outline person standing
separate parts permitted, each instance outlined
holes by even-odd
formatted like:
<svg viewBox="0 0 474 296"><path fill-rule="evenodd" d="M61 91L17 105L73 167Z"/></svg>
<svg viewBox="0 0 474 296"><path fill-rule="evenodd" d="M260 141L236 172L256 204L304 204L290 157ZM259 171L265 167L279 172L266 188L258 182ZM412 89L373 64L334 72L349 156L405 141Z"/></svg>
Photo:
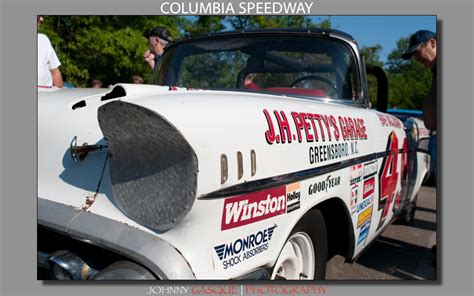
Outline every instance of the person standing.
<svg viewBox="0 0 474 296"><path fill-rule="evenodd" d="M424 116L424 121L427 128L433 131L437 131L437 41L436 34L430 31L424 30L419 30L410 37L408 47L402 55L402 58L406 60L413 58L427 68L432 70L432 79L430 88L422 107Z"/></svg>
<svg viewBox="0 0 474 296"><path fill-rule="evenodd" d="M51 43L48 37L42 33L38 33L38 52L37 50L38 57L37 61L38 65L38 86L45 86L49 87L53 86L55 87L62 88L64 85L61 72L60 73L59 67L61 64ZM37 24L38 28L45 19L41 16L37 16Z"/></svg>
<svg viewBox="0 0 474 296"><path fill-rule="evenodd" d="M434 173L434 181L436 184L437 178L437 99L437 38L435 33L427 30L419 30L410 37L408 47L402 55L402 58L407 60L413 58L427 68L431 70L432 74L432 79L430 88L422 107L425 126L431 131L431 136L428 149L431 153L431 163Z"/></svg>
<svg viewBox="0 0 474 296"><path fill-rule="evenodd" d="M431 85L422 107L425 126L431 130L431 136L429 146L431 153L432 160L431 164L434 170L434 178L436 183L437 177L436 163L437 157L437 136L436 132L437 128L437 38L435 33L425 30L419 30L410 37L408 47L402 55L402 58L408 60L412 58L412 57L427 68L431 69L432 75ZM437 246L435 243L431 250L434 256L432 264L435 268L437 265Z"/></svg>
<svg viewBox="0 0 474 296"><path fill-rule="evenodd" d="M150 66L153 69L154 73L157 69L165 48L173 40L169 31L166 27L155 27L150 31L143 34L148 40L148 44L149 48L144 54L144 59Z"/></svg>

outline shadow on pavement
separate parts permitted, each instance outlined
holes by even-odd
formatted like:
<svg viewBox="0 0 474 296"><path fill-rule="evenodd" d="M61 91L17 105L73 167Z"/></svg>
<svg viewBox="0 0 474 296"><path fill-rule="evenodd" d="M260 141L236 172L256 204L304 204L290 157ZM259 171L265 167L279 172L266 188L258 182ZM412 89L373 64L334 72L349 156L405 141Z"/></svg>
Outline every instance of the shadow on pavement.
<svg viewBox="0 0 474 296"><path fill-rule="evenodd" d="M434 255L429 248L422 247L405 242L381 236L370 246L370 251L362 255L356 262L359 264L375 270L392 275L403 280L436 280L436 268L432 265ZM421 223L425 221L417 221Z"/></svg>
<svg viewBox="0 0 474 296"><path fill-rule="evenodd" d="M430 213L435 213L435 214L437 213L436 209L432 209L424 207L417 206L416 209L418 211L422 211Z"/></svg>
<svg viewBox="0 0 474 296"><path fill-rule="evenodd" d="M423 220L415 219L407 226L412 227L427 230L431 231L436 232L437 227L437 223L435 222L430 222Z"/></svg>

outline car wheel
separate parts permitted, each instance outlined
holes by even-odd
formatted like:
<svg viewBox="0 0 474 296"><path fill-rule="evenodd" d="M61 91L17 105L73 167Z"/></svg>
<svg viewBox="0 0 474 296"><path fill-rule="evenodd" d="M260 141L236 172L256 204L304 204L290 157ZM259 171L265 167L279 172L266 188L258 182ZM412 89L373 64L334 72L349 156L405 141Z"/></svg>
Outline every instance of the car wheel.
<svg viewBox="0 0 474 296"><path fill-rule="evenodd" d="M281 280L306 279L324 279L326 270L327 258L327 238L324 218L319 210L312 210L303 216L294 228L290 234L280 253L272 272L271 279Z"/></svg>

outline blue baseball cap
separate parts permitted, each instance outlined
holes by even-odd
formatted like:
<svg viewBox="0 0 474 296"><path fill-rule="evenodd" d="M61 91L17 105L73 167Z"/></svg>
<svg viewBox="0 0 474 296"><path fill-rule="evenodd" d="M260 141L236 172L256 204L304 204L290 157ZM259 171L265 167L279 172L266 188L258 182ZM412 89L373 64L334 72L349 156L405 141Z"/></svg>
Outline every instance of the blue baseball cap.
<svg viewBox="0 0 474 296"><path fill-rule="evenodd" d="M424 43L428 41L431 37L432 38L436 39L436 34L430 31L426 30L420 30L411 35L411 36L409 40L409 44L408 47L402 55L403 60L404 59L409 59L412 57L413 53L418 47L419 45Z"/></svg>

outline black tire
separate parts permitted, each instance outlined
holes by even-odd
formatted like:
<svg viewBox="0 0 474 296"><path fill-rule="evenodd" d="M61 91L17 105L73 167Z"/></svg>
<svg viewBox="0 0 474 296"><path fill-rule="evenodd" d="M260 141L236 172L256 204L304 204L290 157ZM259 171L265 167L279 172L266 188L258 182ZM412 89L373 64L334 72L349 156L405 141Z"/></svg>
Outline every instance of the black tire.
<svg viewBox="0 0 474 296"><path fill-rule="evenodd" d="M286 244L292 235L299 232L303 232L307 234L311 239L313 246L315 254L315 263L314 280L321 280L325 279L327 260L327 255L328 251L327 246L327 235L324 217L319 210L313 209L307 213L300 219L291 232L285 244Z"/></svg>

